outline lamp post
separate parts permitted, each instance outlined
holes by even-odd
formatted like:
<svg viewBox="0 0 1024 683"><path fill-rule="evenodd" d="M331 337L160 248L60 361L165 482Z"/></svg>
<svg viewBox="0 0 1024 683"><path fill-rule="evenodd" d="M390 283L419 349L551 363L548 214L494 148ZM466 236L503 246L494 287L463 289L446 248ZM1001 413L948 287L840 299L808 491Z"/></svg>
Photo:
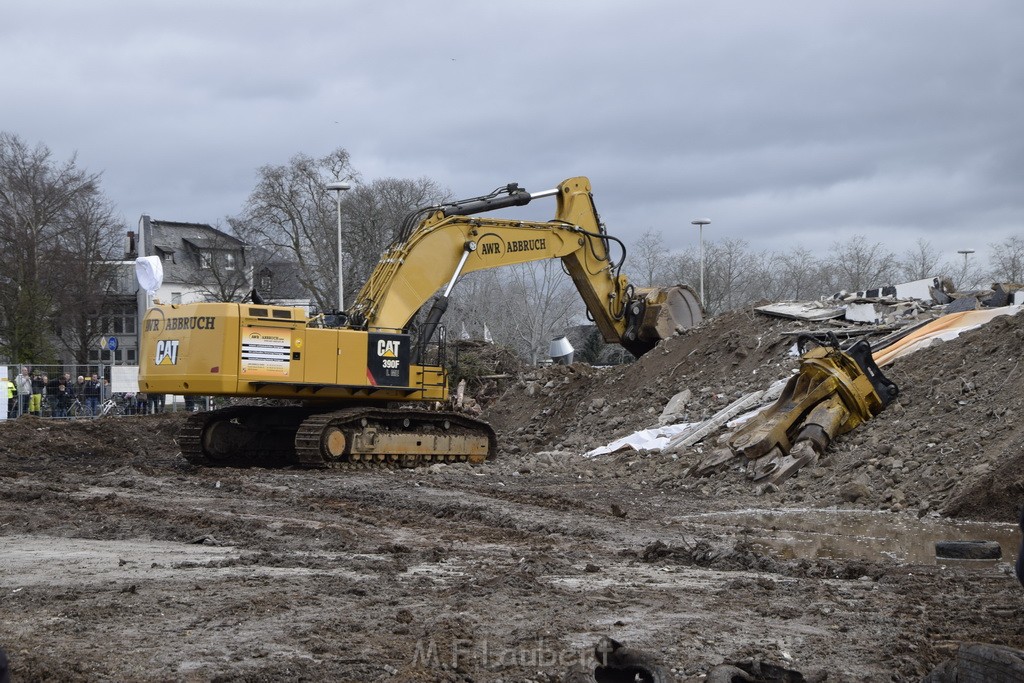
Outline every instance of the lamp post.
<svg viewBox="0 0 1024 683"><path fill-rule="evenodd" d="M342 192L349 190L351 186L349 184L341 182L334 182L326 185L326 189L330 191L335 191L336 195L337 217L337 238L338 260L338 309L339 313L344 310L343 277L342 225L341 208L341 196Z"/></svg>
<svg viewBox="0 0 1024 683"><path fill-rule="evenodd" d="M975 250L971 249L965 249L963 250L958 250L957 253L962 254L964 258L964 272L963 276L964 282L960 284L966 288L966 281L968 270L968 259L969 255L975 253Z"/></svg>
<svg viewBox="0 0 1024 683"><path fill-rule="evenodd" d="M690 222L694 225L698 225L699 230L700 256L700 302L703 309L705 304L704 283L705 259L704 255L703 232L703 227L711 223L710 219L704 218L699 218Z"/></svg>

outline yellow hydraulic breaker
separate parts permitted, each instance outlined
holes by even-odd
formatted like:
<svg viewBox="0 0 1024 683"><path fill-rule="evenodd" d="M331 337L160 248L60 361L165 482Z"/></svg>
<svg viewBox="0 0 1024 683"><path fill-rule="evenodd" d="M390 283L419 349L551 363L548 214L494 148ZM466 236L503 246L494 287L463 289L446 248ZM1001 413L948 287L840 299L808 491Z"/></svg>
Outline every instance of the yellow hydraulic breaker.
<svg viewBox="0 0 1024 683"><path fill-rule="evenodd" d="M880 413L898 394L897 386L882 375L872 357L869 342L861 340L845 351L841 350L838 341L833 334L828 345L815 346L802 355L799 373L790 379L777 401L734 432L728 442L732 452L753 461L753 479L778 484L793 476L802 466L815 463L836 435L845 433ZM801 345L812 338L801 336L797 343Z"/></svg>

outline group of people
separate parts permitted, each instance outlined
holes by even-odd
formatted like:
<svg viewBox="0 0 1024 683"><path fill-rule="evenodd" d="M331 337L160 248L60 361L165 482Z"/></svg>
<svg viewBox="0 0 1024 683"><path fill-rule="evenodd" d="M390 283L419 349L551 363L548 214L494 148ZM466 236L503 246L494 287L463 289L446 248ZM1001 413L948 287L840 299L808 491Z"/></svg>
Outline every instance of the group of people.
<svg viewBox="0 0 1024 683"><path fill-rule="evenodd" d="M82 407L82 414L91 415L98 415L101 399L109 393L109 384L95 373L88 377L80 375L75 382L69 373L64 373L63 376L50 378L46 372L35 372L27 366L23 366L13 381L5 379L8 403L8 415L12 417L28 414L42 416L45 410L48 415L58 417L66 417L77 400Z"/></svg>
<svg viewBox="0 0 1024 683"><path fill-rule="evenodd" d="M24 415L55 417L99 416L101 407L107 399L114 398L118 404L118 412L125 414L150 414L164 411L164 394L133 393L112 395L109 381L93 373L89 376L79 375L75 381L69 372L51 379L46 372L38 372L24 365L14 379L0 379L0 391L6 390L8 405L8 417L18 417ZM186 400L186 408L194 410L196 406L189 406Z"/></svg>

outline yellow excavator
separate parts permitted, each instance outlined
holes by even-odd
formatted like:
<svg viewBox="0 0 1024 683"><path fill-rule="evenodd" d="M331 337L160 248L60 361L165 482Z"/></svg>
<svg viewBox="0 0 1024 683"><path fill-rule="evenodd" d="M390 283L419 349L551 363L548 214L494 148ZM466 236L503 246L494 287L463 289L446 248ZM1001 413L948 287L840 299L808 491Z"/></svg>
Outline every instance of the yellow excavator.
<svg viewBox="0 0 1024 683"><path fill-rule="evenodd" d="M443 334L436 334L457 279L474 271L553 258L560 258L606 343L618 343L638 357L670 335L700 323L704 313L691 287L635 288L621 271L625 248L617 261L611 258L611 242L622 243L607 233L596 211L587 177L565 179L555 189L531 193L513 183L484 196L427 207L411 212L349 309L330 315L308 316L305 309L261 303L257 295L252 303L155 304L145 315L141 336L140 389L148 393L224 396L258 400L190 416L177 439L185 457L196 465L327 467L341 462L413 466L435 462L481 462L496 455L496 435L487 423L453 411L434 409L449 397ZM555 217L547 222L480 217L480 213L529 203L542 197L556 197ZM424 322L416 325L417 313L434 297Z"/></svg>

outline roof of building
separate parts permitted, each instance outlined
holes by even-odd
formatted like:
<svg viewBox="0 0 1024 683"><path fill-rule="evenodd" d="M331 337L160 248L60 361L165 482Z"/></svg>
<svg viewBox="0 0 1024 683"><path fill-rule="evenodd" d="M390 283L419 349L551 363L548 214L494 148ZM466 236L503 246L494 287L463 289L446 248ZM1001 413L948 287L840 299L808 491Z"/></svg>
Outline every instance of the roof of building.
<svg viewBox="0 0 1024 683"><path fill-rule="evenodd" d="M143 238L142 255L161 255L165 282L201 285L210 281L212 271L201 262L201 252L207 252L214 256L218 253L235 253L239 258L234 267L242 267L246 244L241 240L207 224L157 220L144 216L143 221L149 232Z"/></svg>

